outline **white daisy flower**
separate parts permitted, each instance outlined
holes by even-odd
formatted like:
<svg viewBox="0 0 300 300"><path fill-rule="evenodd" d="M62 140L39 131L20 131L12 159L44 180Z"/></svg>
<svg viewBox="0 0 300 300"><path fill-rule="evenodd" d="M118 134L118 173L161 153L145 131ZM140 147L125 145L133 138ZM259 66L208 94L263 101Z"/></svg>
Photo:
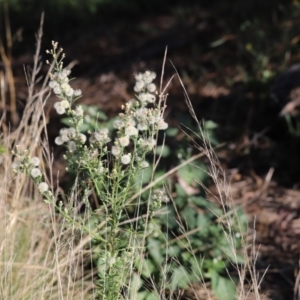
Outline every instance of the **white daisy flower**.
<svg viewBox="0 0 300 300"><path fill-rule="evenodd" d="M79 139L82 144L84 144L86 142L87 138L84 134L80 133L79 135Z"/></svg>
<svg viewBox="0 0 300 300"><path fill-rule="evenodd" d="M63 142L68 142L70 140L68 135L67 134L63 134L60 136Z"/></svg>
<svg viewBox="0 0 300 300"><path fill-rule="evenodd" d="M121 151L120 147L116 146L112 146L111 152L114 156L118 156L121 152Z"/></svg>
<svg viewBox="0 0 300 300"><path fill-rule="evenodd" d="M64 142L61 136L59 136L55 138L55 144L60 145L62 145Z"/></svg>
<svg viewBox="0 0 300 300"><path fill-rule="evenodd" d="M148 129L148 127L147 123L142 121L143 122L138 123L137 128L139 129L137 130L144 131Z"/></svg>
<svg viewBox="0 0 300 300"><path fill-rule="evenodd" d="M75 91L71 88L65 91L66 96L70 97L73 96L74 92Z"/></svg>
<svg viewBox="0 0 300 300"><path fill-rule="evenodd" d="M65 109L61 102L56 102L54 105L54 107L57 113L60 114L64 114L66 110Z"/></svg>
<svg viewBox="0 0 300 300"><path fill-rule="evenodd" d="M62 85L61 83L61 89L64 91L68 91L66 90L72 89L70 85L67 83L63 83Z"/></svg>
<svg viewBox="0 0 300 300"><path fill-rule="evenodd" d="M80 89L76 89L75 91L74 89L74 96L77 97L81 96L82 95L82 91Z"/></svg>
<svg viewBox="0 0 300 300"><path fill-rule="evenodd" d="M119 129L123 128L125 126L124 121L120 120L121 119L116 119L113 123L114 128Z"/></svg>
<svg viewBox="0 0 300 300"><path fill-rule="evenodd" d="M168 128L168 124L163 120L162 119L158 121L157 126L158 124L158 129L160 130L164 130Z"/></svg>
<svg viewBox="0 0 300 300"><path fill-rule="evenodd" d="M156 91L156 85L153 83L151 83L147 85L147 90L152 93Z"/></svg>
<svg viewBox="0 0 300 300"><path fill-rule="evenodd" d="M120 146L124 147L128 146L130 142L129 137L130 136L125 135L125 136L118 138L118 143L119 141Z"/></svg>
<svg viewBox="0 0 300 300"><path fill-rule="evenodd" d="M77 106L74 111L74 114L79 117L79 116L83 116L83 110L81 106ZM76 97L75 93L74 94Z"/></svg>
<svg viewBox="0 0 300 300"><path fill-rule="evenodd" d="M42 174L39 168L33 168L30 173L33 178L36 178L42 175Z"/></svg>
<svg viewBox="0 0 300 300"><path fill-rule="evenodd" d="M36 167L39 166L40 162L40 159L37 157L32 157L31 160L31 164Z"/></svg>
<svg viewBox="0 0 300 300"><path fill-rule="evenodd" d="M138 73L134 75L134 76L136 80L137 81L141 81L143 78L143 74L142 73Z"/></svg>
<svg viewBox="0 0 300 300"><path fill-rule="evenodd" d="M147 100L149 103L154 103L156 99L156 96L153 94L147 94L148 97Z"/></svg>
<svg viewBox="0 0 300 300"><path fill-rule="evenodd" d="M121 159L122 164L126 165L130 163L131 159L131 155L130 154L126 154L122 156Z"/></svg>
<svg viewBox="0 0 300 300"><path fill-rule="evenodd" d="M149 165L150 164L146 161L144 161L140 163L141 168L147 168Z"/></svg>
<svg viewBox="0 0 300 300"><path fill-rule="evenodd" d="M54 89L56 87L60 85L57 83L57 81L52 80L48 82L50 83L48 84L50 88Z"/></svg>
<svg viewBox="0 0 300 300"><path fill-rule="evenodd" d="M61 89L58 85L53 88L53 92L57 95L60 95L62 91L61 90Z"/></svg>
<svg viewBox="0 0 300 300"><path fill-rule="evenodd" d="M133 126L129 126L125 128L125 134L128 136L134 136L138 135L138 131L137 128L136 128Z"/></svg>
<svg viewBox="0 0 300 300"><path fill-rule="evenodd" d="M62 100L60 103L62 104L60 105L66 109L70 107L70 105L69 101L66 100Z"/></svg>
<svg viewBox="0 0 300 300"><path fill-rule="evenodd" d="M137 92L137 93L142 91L144 87L144 82L142 81L137 81L134 87L134 91Z"/></svg>
<svg viewBox="0 0 300 300"><path fill-rule="evenodd" d="M39 191L42 193L46 192L47 190L48 192L49 187L47 183L43 182L41 182L38 186Z"/></svg>

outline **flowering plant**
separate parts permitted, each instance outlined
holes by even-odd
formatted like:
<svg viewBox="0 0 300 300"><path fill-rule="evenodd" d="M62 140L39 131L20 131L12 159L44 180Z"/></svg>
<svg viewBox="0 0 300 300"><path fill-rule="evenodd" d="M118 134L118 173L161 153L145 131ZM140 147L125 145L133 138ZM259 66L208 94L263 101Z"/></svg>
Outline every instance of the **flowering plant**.
<svg viewBox="0 0 300 300"><path fill-rule="evenodd" d="M54 72L50 74L49 87L60 100L53 105L59 115L66 114L69 119L70 127L61 129L55 140L55 144L66 146L66 151L64 157L68 164L68 170L76 173L78 179L75 184L79 187L82 192L78 191L78 201L82 200L90 210L91 216L89 222L93 221L96 225L96 230L87 225L87 221L80 217L75 217L71 213L74 207L69 208L60 201L57 205L57 199L43 178L43 174L39 166L40 162L37 157L30 158L27 152L18 150L14 152L16 159L13 168L31 176L37 185L46 202L54 205L67 220L89 234L97 246L98 276L98 286L97 295L104 299L124 299L120 292L126 290L126 280L129 276L128 269L133 263L136 251L141 251L144 240L139 233L140 229L145 230L149 218L153 217L153 211L169 200L162 188L149 193L149 201L143 204L147 207L147 213L141 224L128 221L130 208L134 205L131 198L137 175L150 166L145 157L156 147L158 131L168 129L168 124L164 121L163 114L166 107L166 96L156 91L156 86L153 82L156 76L155 72L148 71L135 75L136 82L134 88L137 96L122 107L123 111L114 122L115 134L107 128L101 126L94 131L83 134L81 130L84 114L82 107L74 104L82 95L81 90L71 88L70 70L63 67L64 55L56 42L52 42L52 50L47 51L54 59ZM96 196L100 205L97 210L92 210L88 198L91 193ZM142 202L138 198L135 204L137 208L135 213L139 220Z"/></svg>

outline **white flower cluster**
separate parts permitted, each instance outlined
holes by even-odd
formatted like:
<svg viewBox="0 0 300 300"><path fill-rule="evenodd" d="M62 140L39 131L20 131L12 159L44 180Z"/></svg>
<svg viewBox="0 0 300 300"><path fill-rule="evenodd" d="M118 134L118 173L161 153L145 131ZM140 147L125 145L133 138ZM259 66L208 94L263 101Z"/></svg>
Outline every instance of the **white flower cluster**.
<svg viewBox="0 0 300 300"><path fill-rule="evenodd" d="M154 93L156 92L156 87L154 83L151 82L156 78L156 74L155 73L150 71L146 71L145 73L139 73L135 75L136 83L134 87L134 91L140 94L137 96L140 102L142 107L147 105L149 103L154 103L156 99L156 97Z"/></svg>
<svg viewBox="0 0 300 300"><path fill-rule="evenodd" d="M138 93L137 100L133 99L126 104L125 113L119 114L119 118L114 121L113 125L118 131L118 136L111 150L112 154L117 157L120 157L123 164L129 164L129 160L127 154L123 154L123 149L130 144L130 140L136 140L138 148L137 151L146 152L151 151L157 142L152 137L156 134L158 130L164 130L168 128L168 124L164 120L162 114L162 108L155 105L156 97L155 93L156 87L154 83L152 83L156 76L155 72L147 71L144 73L139 73L135 75L136 83L133 90ZM149 163L139 161L135 158L141 168L147 167ZM138 138L139 132L143 133L143 137ZM148 104L152 104L153 108L147 108Z"/></svg>
<svg viewBox="0 0 300 300"><path fill-rule="evenodd" d="M80 97L82 94L81 90L75 90L70 86L69 82L70 80L68 76L70 75L70 70L64 69L60 71L50 75L51 79L49 83L49 86L53 91L62 101L55 103L54 107L56 110L58 114L64 114L66 111L66 109L70 108L71 105L74 99L72 98Z"/></svg>
<svg viewBox="0 0 300 300"><path fill-rule="evenodd" d="M38 188L41 193L45 193L49 188L48 184L44 182L40 182L40 181L42 177L42 173L39 167L40 163L40 159L37 157L32 157L30 160L27 155L28 155L26 151L24 153L25 157L23 157L22 153L21 155L19 154L15 160L12 165L13 170L16 172L20 171L29 174L34 180L38 182Z"/></svg>
<svg viewBox="0 0 300 300"><path fill-rule="evenodd" d="M121 114L119 119L115 120L114 127L120 130L123 128L126 135L131 136L137 135L139 131L146 131L153 128L157 130L164 130L168 128L168 124L164 120L160 108L148 108L147 105L149 103L154 103L157 97L151 93L156 91L156 88L152 81L156 76L154 72L146 71L144 74L140 73L135 76L136 80L136 84L134 88L135 92L140 92L137 96L138 101L134 100L129 101L126 106L127 114Z"/></svg>
<svg viewBox="0 0 300 300"><path fill-rule="evenodd" d="M169 202L169 198L166 194L164 189L156 189L155 191L154 189L152 196L152 200L159 202L169 203L167 202Z"/></svg>
<svg viewBox="0 0 300 300"><path fill-rule="evenodd" d="M145 73L141 73L135 74L136 83L134 87L134 91L138 93L146 91L148 91L152 93L156 91L156 86L151 82L156 78L156 74L155 73L150 71L146 71Z"/></svg>
<svg viewBox="0 0 300 300"><path fill-rule="evenodd" d="M87 139L86 135L77 132L75 128L71 127L69 128L63 128L60 130L60 134L57 138L56 136L55 142L57 145L61 145L65 143L67 144L68 149L70 152L74 152L75 151L77 147L77 143L82 144L84 144L85 143Z"/></svg>
<svg viewBox="0 0 300 300"><path fill-rule="evenodd" d="M119 118L112 123L117 130L117 136L111 148L111 154L123 164L128 166L134 160L140 168L146 168L149 164L144 159L147 152L152 150L156 143L155 136L159 130L164 130L168 128L168 124L163 120L163 111L165 107L160 106L164 102L159 95L160 103L155 103L157 98L156 87L153 81L156 77L156 73L149 71L135 75L136 83L133 90L137 93L136 98L131 100L126 104L124 113L119 114ZM60 135L54 140L57 145L66 145L69 153L74 153L78 148L82 149L82 145L86 143L86 136L78 131L83 121L83 110L81 106L77 106L74 110L70 109L76 97L81 96L81 90L73 90L69 83L70 70L63 69L62 64L63 57L58 62L56 66L56 72L51 75L51 79L49 85L61 101L57 102L54 106L58 114L66 114L72 117L72 127L60 129ZM109 131L106 127L91 133L89 140L92 149L86 148L90 152L94 149L103 149L98 153L106 153L107 149L106 144L110 142ZM132 140L136 146L134 155L126 152L125 147L129 146ZM56 49L57 45L55 44L53 50L49 52L57 59ZM91 160L93 155L87 155Z"/></svg>
<svg viewBox="0 0 300 300"><path fill-rule="evenodd" d="M92 133L89 139L90 143L94 145L96 147L101 147L106 144L111 140L109 136L108 137L109 132L108 128L101 128L101 129Z"/></svg>

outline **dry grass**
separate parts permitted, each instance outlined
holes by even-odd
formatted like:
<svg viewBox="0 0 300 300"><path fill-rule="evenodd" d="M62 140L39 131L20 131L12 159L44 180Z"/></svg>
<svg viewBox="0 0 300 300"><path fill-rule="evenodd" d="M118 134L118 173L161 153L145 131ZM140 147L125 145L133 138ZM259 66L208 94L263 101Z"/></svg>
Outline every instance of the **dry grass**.
<svg viewBox="0 0 300 300"><path fill-rule="evenodd" d="M0 138L2 146L8 151L1 156L0 175L0 203L1 207L0 216L0 225L2 229L0 233L0 298L16 300L33 299L87 299L91 294L93 288L92 273L86 274L83 267L86 262L85 256L90 255L86 245L88 241L62 220L57 217L52 206L48 206L43 202L37 189L29 178L22 174L14 174L12 170L12 155L8 152L18 145L23 149L27 149L31 155L39 156L44 163L45 174L49 174L50 183L52 176L51 172L52 158L48 148L47 134L45 130L47 120L43 108L48 97L47 78L42 82L39 73L41 66L39 55L42 33L42 17L40 29L37 35L37 45L32 74L28 78L28 97L23 116L18 126L11 128L6 125L6 112L3 113L0 124L2 131ZM1 76L1 103L6 104L7 84ZM85 241L79 248L80 241Z"/></svg>

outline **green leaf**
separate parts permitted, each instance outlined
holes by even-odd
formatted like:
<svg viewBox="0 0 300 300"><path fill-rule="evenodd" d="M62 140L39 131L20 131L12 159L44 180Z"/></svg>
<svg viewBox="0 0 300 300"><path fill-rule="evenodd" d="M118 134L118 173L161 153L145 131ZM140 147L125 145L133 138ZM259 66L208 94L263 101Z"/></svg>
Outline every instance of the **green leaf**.
<svg viewBox="0 0 300 300"><path fill-rule="evenodd" d="M164 145L159 145L161 146L157 146L156 149L156 154L160 156L165 157L169 156L170 152L170 148L168 146Z"/></svg>
<svg viewBox="0 0 300 300"><path fill-rule="evenodd" d="M179 130L178 128L170 127L166 130L166 135L172 137L176 136Z"/></svg>
<svg viewBox="0 0 300 300"><path fill-rule="evenodd" d="M188 227L188 230L194 229L196 227L197 223L196 216L196 212L194 208L187 206L186 206L182 212L182 218L186 223Z"/></svg>
<svg viewBox="0 0 300 300"><path fill-rule="evenodd" d="M137 292L141 286L142 285L142 281L140 277L135 272L131 278L131 283L129 287L130 300L131 299L135 299L137 294L138 294ZM139 298L142 299L144 298Z"/></svg>
<svg viewBox="0 0 300 300"><path fill-rule="evenodd" d="M178 171L179 176L189 185L194 182L195 178L193 176L193 169L191 165L187 165L185 166Z"/></svg>
<svg viewBox="0 0 300 300"><path fill-rule="evenodd" d="M142 275L147 278L150 278L153 273L154 271L155 273L156 268L151 259L144 259L141 272Z"/></svg>
<svg viewBox="0 0 300 300"><path fill-rule="evenodd" d="M218 300L231 300L236 299L236 291L234 283L229 279L222 277L216 272L213 270L208 271L211 275L212 289Z"/></svg>
<svg viewBox="0 0 300 300"><path fill-rule="evenodd" d="M139 292L136 296L135 294L133 299L141 300L145 300L149 293L148 291L143 291ZM131 295L130 295L131 297L133 296Z"/></svg>
<svg viewBox="0 0 300 300"><path fill-rule="evenodd" d="M208 176L206 172L206 166L202 163L200 162L196 162L192 164L189 164L179 169L178 174L188 185L190 185L195 182L195 180L203 182L208 178Z"/></svg>
<svg viewBox="0 0 300 300"><path fill-rule="evenodd" d="M207 130L212 130L217 128L218 126L218 124L210 120L208 120L204 122L204 129Z"/></svg>
<svg viewBox="0 0 300 300"><path fill-rule="evenodd" d="M88 115L91 117L96 117L98 119L103 120L107 120L108 118L104 112L97 106L87 105L81 105L83 109L86 113Z"/></svg>
<svg viewBox="0 0 300 300"><path fill-rule="evenodd" d="M159 296L157 292L155 292L149 293L148 291L147 298L146 296L145 300L155 300L160 299L160 294Z"/></svg>
<svg viewBox="0 0 300 300"><path fill-rule="evenodd" d="M152 166L150 165L149 167L142 170L136 173L135 181L136 185L135 185L137 190L140 190L141 186L141 184L146 184L150 182L152 174Z"/></svg>
<svg viewBox="0 0 300 300"><path fill-rule="evenodd" d="M189 197L189 201L202 208L207 210L206 215L207 217L208 215L212 217L212 215L219 216L223 214L223 211L219 208L213 203L206 199L200 196L198 197Z"/></svg>
<svg viewBox="0 0 300 300"><path fill-rule="evenodd" d="M201 229L201 233L204 234L206 234L208 231L208 227L210 222L209 218L204 214L206 213L198 213L197 218L197 227Z"/></svg>
<svg viewBox="0 0 300 300"><path fill-rule="evenodd" d="M167 226L167 228L171 229L178 228L178 223L176 221L175 214L176 216L173 206L169 206L171 207L168 207L168 214L166 215L161 215L159 220L161 225L163 225Z"/></svg>
<svg viewBox="0 0 300 300"><path fill-rule="evenodd" d="M168 249L168 255L171 257L179 257L181 253L181 250L179 246L177 245L172 245L174 246L169 246Z"/></svg>
<svg viewBox="0 0 300 300"><path fill-rule="evenodd" d="M184 267L182 266L179 267L174 269L173 274L171 280L171 290L174 290L179 287L180 288L187 288L190 282L189 276L188 275Z"/></svg>
<svg viewBox="0 0 300 300"><path fill-rule="evenodd" d="M162 243L158 240L153 238L148 240L148 248L149 252L156 264L160 266L163 263L164 259L162 252L162 249L160 248L161 244Z"/></svg>
<svg viewBox="0 0 300 300"><path fill-rule="evenodd" d="M203 266L202 268L203 263L203 259L201 258L192 257L189 259L189 263L190 265L192 270L192 274L198 279L198 282L203 276Z"/></svg>
<svg viewBox="0 0 300 300"><path fill-rule="evenodd" d="M130 299L143 300L155 300L160 299L159 295L156 292L142 291L137 294L130 297Z"/></svg>

